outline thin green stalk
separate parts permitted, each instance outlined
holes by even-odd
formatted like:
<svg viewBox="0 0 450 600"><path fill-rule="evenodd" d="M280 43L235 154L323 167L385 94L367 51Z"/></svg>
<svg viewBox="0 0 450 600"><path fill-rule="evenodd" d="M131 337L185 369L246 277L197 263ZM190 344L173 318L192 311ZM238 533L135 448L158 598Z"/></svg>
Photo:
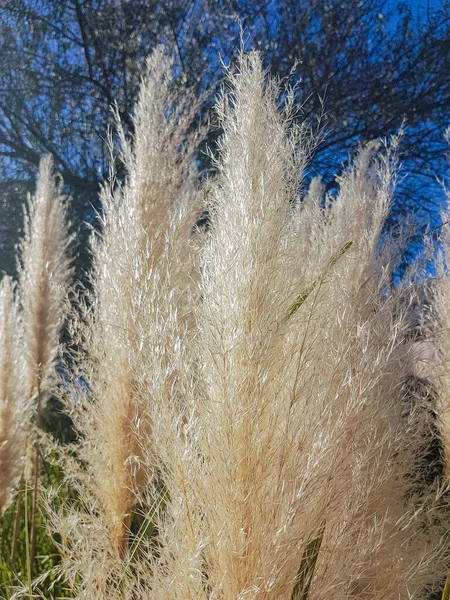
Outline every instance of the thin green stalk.
<svg viewBox="0 0 450 600"><path fill-rule="evenodd" d="M27 578L28 588L30 600L32 599L32 577L30 559L30 548L28 514L28 485L25 479L25 491L24 495L25 515L25 530L24 528L25 536L26 560Z"/></svg>
<svg viewBox="0 0 450 600"><path fill-rule="evenodd" d="M286 321L300 308L317 286L318 282L321 281L326 274L351 247L354 243L350 241L345 244L342 247L337 253L330 258L324 271L319 277L312 282L304 292L298 296L296 300L289 309L284 319Z"/></svg>
<svg viewBox="0 0 450 600"><path fill-rule="evenodd" d="M35 559L36 545L36 526L37 506L37 502L39 478L39 461L40 453L38 440L36 440L34 463L32 502L31 524L30 541L30 554L29 558L30 562L30 571L32 573ZM40 425L41 396L40 383L40 374L38 378L37 391L36 423L36 428L39 429Z"/></svg>
<svg viewBox="0 0 450 600"><path fill-rule="evenodd" d="M10 564L11 578L15 568L15 560L17 548L17 543L19 531L20 511L21 507L22 495L22 489L24 481L22 476L20 483L17 494L15 512L13 528L13 534L11 546Z"/></svg>

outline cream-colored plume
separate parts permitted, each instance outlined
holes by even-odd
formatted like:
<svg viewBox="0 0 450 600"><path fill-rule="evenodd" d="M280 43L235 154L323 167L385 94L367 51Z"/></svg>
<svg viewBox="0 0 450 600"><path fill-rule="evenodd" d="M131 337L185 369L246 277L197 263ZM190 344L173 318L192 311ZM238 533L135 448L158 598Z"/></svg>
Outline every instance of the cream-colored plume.
<svg viewBox="0 0 450 600"><path fill-rule="evenodd" d="M392 244L381 245L380 235L389 209L395 178L395 149L380 154L375 144L363 149L342 179L337 199L323 199L317 184L305 202L300 198L302 171L310 145L304 129L299 129L277 110L278 87L265 75L258 55L242 56L237 73L228 77L228 88L217 105L222 132L216 175L210 186L211 232L201 258L200 300L197 307L197 331L193 348L198 378L185 388L184 413L172 416L172 438L160 436L168 501L165 512L157 522L159 547L151 563L147 599L241 599L407 598L423 598L428 586L438 585L445 569L445 553L439 551L442 529L427 515L433 502L416 493L415 470L427 424L419 407L410 408L402 392L409 349L407 319L399 307L409 291L406 282L392 289ZM181 349L190 343L180 335Z"/></svg>
<svg viewBox="0 0 450 600"><path fill-rule="evenodd" d="M67 295L72 272L69 248L72 239L69 234L66 216L66 200L61 191L62 181L58 182L54 171L51 157L47 156L41 160L36 192L29 200L28 209L25 215L24 236L20 249L19 286L23 335L24 371L23 376L26 396L29 400L30 409L26 416L29 435L27 444L29 453L33 454L32 466L33 492L30 532L30 567L32 571L35 555L37 503L39 472L39 444L31 427L32 422L36 428L40 428L40 418L45 399L56 383L56 363L59 353L59 338L66 314ZM25 474L28 479L30 475L27 469Z"/></svg>
<svg viewBox="0 0 450 600"><path fill-rule="evenodd" d="M171 358L176 340L168 333L179 323L187 322L187 305L192 276L189 271L190 236L195 214L188 197L189 165L196 135L189 133L194 110L191 95L177 103L172 77L172 62L159 48L149 59L134 116L134 135L129 140L119 126L120 145L119 156L125 170L125 182L117 183L113 168L110 183L102 189L101 234L93 240L94 269L92 275L93 292L87 299L82 317L76 328L83 357L72 386L73 397L66 400L81 436L79 451L88 469L87 485L80 493L85 512L71 519L70 545L65 548L66 564L76 586L87 597L124 597L126 586L117 582L125 576L133 507L157 486L159 457L153 442L154 413L167 396L171 370L178 368Z"/></svg>
<svg viewBox="0 0 450 600"><path fill-rule="evenodd" d="M72 273L69 249L71 237L68 233L65 199L61 191L61 183L56 181L51 157L47 156L41 161L36 192L29 200L28 210L25 216L25 233L20 255L20 294L24 332L27 390L30 397L38 393L38 387L43 392L50 384L50 380L54 375L54 368L59 349L59 336L65 317L66 296Z"/></svg>
<svg viewBox="0 0 450 600"><path fill-rule="evenodd" d="M53 525L63 538L64 570L78 598L177 600L323 600L423 598L441 582L448 558L441 545L446 528L436 502L438 482L427 489L419 471L429 424L426 410L405 395L412 345L407 309L416 291L409 283L414 268L395 287L393 273L399 251L394 237L382 233L395 185L397 139L386 147L374 143L360 149L352 165L341 178L338 196L328 196L317 179L305 195L302 177L313 142L306 128L292 122L292 91L283 110L279 110L280 88L264 71L258 54L241 56L236 73L231 73L216 108L222 135L215 158L215 174L204 188L211 225L203 235L197 273L192 274L189 211L175 201L189 168L184 143L188 123L169 92L170 62L157 52L137 106L133 144L122 135L122 155L127 176L124 185L103 189L103 235L94 245L94 293L87 301L80 341L87 356L74 379L72 405L81 435L80 446L85 470L78 479L81 502L66 513L56 514Z"/></svg>
<svg viewBox="0 0 450 600"><path fill-rule="evenodd" d="M27 415L22 376L22 367L20 353L20 345L22 341L21 328L14 293L13 282L5 275L0 283L0 516L9 504L11 490L16 480L21 473L25 452L25 420Z"/></svg>

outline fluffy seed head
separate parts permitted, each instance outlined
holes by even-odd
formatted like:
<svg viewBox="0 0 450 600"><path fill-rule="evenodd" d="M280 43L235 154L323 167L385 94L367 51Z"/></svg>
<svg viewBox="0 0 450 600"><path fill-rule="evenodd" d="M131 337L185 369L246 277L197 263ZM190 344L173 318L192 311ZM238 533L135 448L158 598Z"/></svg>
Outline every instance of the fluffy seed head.
<svg viewBox="0 0 450 600"><path fill-rule="evenodd" d="M9 495L15 480L20 473L25 451L25 441L24 428L26 416L24 397L24 392L19 351L22 340L21 329L16 303L14 297L13 284L10 278L5 275L0 283L0 516L7 506L10 497Z"/></svg>
<svg viewBox="0 0 450 600"><path fill-rule="evenodd" d="M29 200L25 220L25 234L20 250L20 293L24 334L26 374L29 397L36 393L39 385L42 389L49 383L58 353L60 332L65 318L65 299L72 272L68 250L71 242L66 217L65 199L61 191L61 182L58 183L53 170L52 158L48 156L41 160L36 193Z"/></svg>

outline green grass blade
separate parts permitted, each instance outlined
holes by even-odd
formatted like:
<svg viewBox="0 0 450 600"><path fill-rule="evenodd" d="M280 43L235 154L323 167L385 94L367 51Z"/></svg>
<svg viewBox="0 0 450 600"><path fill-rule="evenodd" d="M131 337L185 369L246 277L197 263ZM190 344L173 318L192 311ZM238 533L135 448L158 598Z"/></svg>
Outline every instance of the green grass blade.
<svg viewBox="0 0 450 600"><path fill-rule="evenodd" d="M287 321L303 304L314 290L316 288L317 284L331 268L333 268L340 258L350 249L354 242L350 241L343 245L341 249L329 259L325 270L321 276L313 281L309 287L301 294L298 297L293 304L289 309L286 314L284 321Z"/></svg>
<svg viewBox="0 0 450 600"><path fill-rule="evenodd" d="M353 243L352 241L347 241L342 247L336 254L331 257L328 263L327 269L332 268L343 255L352 247Z"/></svg>
<svg viewBox="0 0 450 600"><path fill-rule="evenodd" d="M25 530L24 528L25 536L26 560L26 567L27 581L30 600L33 596L32 587L32 576L30 560L30 550L29 527L28 504L28 488L27 481L25 478L24 508L25 512Z"/></svg>
<svg viewBox="0 0 450 600"><path fill-rule="evenodd" d="M302 305L306 301L309 296L314 290L317 284L317 280L314 280L312 284L299 296L290 308L286 314L285 321L289 319Z"/></svg>
<svg viewBox="0 0 450 600"><path fill-rule="evenodd" d="M325 526L322 526L317 537L310 541L307 545L304 552L291 597L291 600L307 600L309 590L313 577L317 560L322 542L325 528Z"/></svg>
<svg viewBox="0 0 450 600"><path fill-rule="evenodd" d="M450 569L448 572L442 594L441 600L449 600L450 598Z"/></svg>

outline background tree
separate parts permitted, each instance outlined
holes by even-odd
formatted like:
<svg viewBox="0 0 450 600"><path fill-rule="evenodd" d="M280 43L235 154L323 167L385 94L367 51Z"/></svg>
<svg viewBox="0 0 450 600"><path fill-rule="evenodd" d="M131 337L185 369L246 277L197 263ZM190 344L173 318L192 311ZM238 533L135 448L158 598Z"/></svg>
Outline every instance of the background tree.
<svg viewBox="0 0 450 600"><path fill-rule="evenodd" d="M221 62L233 60L239 50L241 27L244 31L245 44L263 51L268 65L292 83L298 82L298 95L303 108L297 117L316 123L319 118L325 134L314 155L310 175L322 174L329 189L337 186L334 177L359 141L392 134L405 120L408 132L402 147L407 172L428 182L427 193L419 198L403 186L403 201L397 205L397 217L403 207L429 211L436 196L435 177L444 173L445 145L443 136L450 104L449 62L450 10L447 0L428 2L428 10L419 10L419 2L396 3L379 0L259 0L19 0L0 0L0 191L7 214L20 214L19 190L30 187L41 155L51 153L73 199L70 209L75 228L79 228L80 268L86 265L84 220L92 220L93 208L98 208L98 186L106 175L105 136L111 118L110 107L114 102L125 125L132 130L131 112L134 104L144 59L158 43L165 45L174 56L179 85L195 85L199 93L219 82L223 73ZM13 237L2 241L3 247L13 246ZM13 181L17 193L7 196Z"/></svg>

